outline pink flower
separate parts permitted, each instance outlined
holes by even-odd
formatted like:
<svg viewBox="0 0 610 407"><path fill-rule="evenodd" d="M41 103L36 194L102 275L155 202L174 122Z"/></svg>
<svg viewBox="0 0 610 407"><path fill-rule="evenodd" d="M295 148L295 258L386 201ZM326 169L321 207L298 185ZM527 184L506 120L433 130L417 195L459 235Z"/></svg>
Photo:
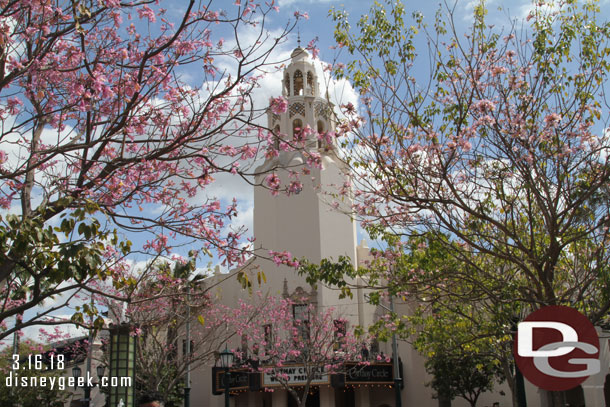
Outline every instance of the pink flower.
<svg viewBox="0 0 610 407"><path fill-rule="evenodd" d="M494 77L504 73L508 72L508 69L506 67L496 66L491 69L492 75Z"/></svg>
<svg viewBox="0 0 610 407"><path fill-rule="evenodd" d="M272 98L270 101L270 107L271 111L275 114L281 114L286 112L288 107L288 103L286 99L280 96L281 97Z"/></svg>
<svg viewBox="0 0 610 407"><path fill-rule="evenodd" d="M307 44L306 49L310 51L312 53L312 57L315 59L317 59L319 55L319 50L315 45L318 39L317 37L316 37Z"/></svg>
<svg viewBox="0 0 610 407"><path fill-rule="evenodd" d="M495 104L491 101L487 99L483 99L483 100L478 101L474 106L475 109L480 111L483 112L490 112L495 110Z"/></svg>
<svg viewBox="0 0 610 407"><path fill-rule="evenodd" d="M140 336L142 332L140 328L135 328L130 332L130 336L134 337L135 336Z"/></svg>
<svg viewBox="0 0 610 407"><path fill-rule="evenodd" d="M19 111L19 107L23 105L23 103L20 99L16 97L12 97L7 100L8 110L11 115L16 115Z"/></svg>
<svg viewBox="0 0 610 407"><path fill-rule="evenodd" d="M562 119L562 116L556 113L554 113L547 115L544 119L545 125L549 127L556 127Z"/></svg>
<svg viewBox="0 0 610 407"><path fill-rule="evenodd" d="M141 19L143 18L147 18L150 23L151 21L151 23L156 21L156 17L154 11L149 7L145 5L138 9L137 10L138 14Z"/></svg>

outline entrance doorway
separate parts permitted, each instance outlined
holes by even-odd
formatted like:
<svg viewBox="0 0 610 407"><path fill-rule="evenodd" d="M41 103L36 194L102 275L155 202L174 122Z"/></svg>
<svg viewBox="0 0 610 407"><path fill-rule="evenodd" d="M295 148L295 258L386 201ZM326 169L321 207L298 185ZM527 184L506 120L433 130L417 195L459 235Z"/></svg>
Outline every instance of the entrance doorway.
<svg viewBox="0 0 610 407"><path fill-rule="evenodd" d="M307 398L306 407L320 407L320 396L318 387L310 388L310 393ZM298 407L296 402L292 396L289 393L287 396L288 400L287 407Z"/></svg>
<svg viewBox="0 0 610 407"><path fill-rule="evenodd" d="M576 387L565 392L566 404L572 407L585 407L585 401L583 388L580 385Z"/></svg>
<svg viewBox="0 0 610 407"><path fill-rule="evenodd" d="M335 396L335 407L355 407L355 393L353 387L346 387L343 389L337 388L334 390Z"/></svg>

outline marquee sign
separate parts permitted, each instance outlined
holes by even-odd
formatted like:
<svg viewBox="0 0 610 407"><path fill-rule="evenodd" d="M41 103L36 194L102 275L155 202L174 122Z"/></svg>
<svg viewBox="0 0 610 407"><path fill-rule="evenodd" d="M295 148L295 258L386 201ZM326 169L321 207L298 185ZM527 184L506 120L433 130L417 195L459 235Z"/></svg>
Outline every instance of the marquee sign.
<svg viewBox="0 0 610 407"><path fill-rule="evenodd" d="M234 391L257 388L259 385L258 379L260 375L256 373L252 373L247 370L230 370L229 385L230 391ZM214 395L218 395L223 393L225 389L225 369L217 367L212 367L212 390Z"/></svg>
<svg viewBox="0 0 610 407"><path fill-rule="evenodd" d="M323 367L314 367L313 377L309 384L315 386L332 384L333 387L341 388L347 385L367 384L388 385L394 385L393 363L376 363L369 365L365 365L357 363L346 363L341 373L331 374L325 371ZM278 387L283 386L278 379L278 375L291 386L303 386L307 384L308 380L307 368L302 365L288 365L280 367L265 367L266 372L262 373L245 369L231 370L229 385L231 391L247 390L257 391L264 387ZM225 380L224 369L215 366L212 370L212 390L214 395L219 395L224 392Z"/></svg>
<svg viewBox="0 0 610 407"><path fill-rule="evenodd" d="M345 384L384 384L386 385L394 383L393 367L393 363L375 363L377 364L366 365L350 364L346 364Z"/></svg>
<svg viewBox="0 0 610 407"><path fill-rule="evenodd" d="M289 366L269 368L270 369L263 374L263 381L262 386L267 387L282 386L277 376L281 376L283 382L287 382L291 386L301 386L307 384L309 377L306 367L301 365L289 365ZM329 375L325 372L323 367L312 367L313 371L313 378L310 383L312 385L329 384L330 382Z"/></svg>

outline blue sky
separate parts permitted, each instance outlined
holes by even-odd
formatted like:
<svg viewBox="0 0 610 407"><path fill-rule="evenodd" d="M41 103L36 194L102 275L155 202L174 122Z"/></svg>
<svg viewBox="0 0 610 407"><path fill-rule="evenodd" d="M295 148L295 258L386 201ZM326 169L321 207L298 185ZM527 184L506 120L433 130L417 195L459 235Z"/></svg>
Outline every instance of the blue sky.
<svg viewBox="0 0 610 407"><path fill-rule="evenodd" d="M279 12L271 14L270 29L279 28L285 25L287 20L292 18L295 11L306 12L310 18L301 20L287 42L278 47L279 59L286 59L291 51L297 46L297 39L299 35L303 46L313 39L317 39L320 60L328 63L337 62L347 62L349 57L346 52L340 52L335 48L334 33L335 24L329 16L329 9L344 10L349 14L351 26L355 28L357 20L364 14L368 13L374 2L357 0L348 2L328 0L278 0ZM428 26L433 26L436 12L441 7L454 9L454 21L458 29L468 29L472 20L472 13L477 0L459 0L455 2L404 1L408 17L413 11L421 12ZM217 196L227 201L234 196L238 197L240 213L239 217L234 221L234 225L246 224L251 234L252 228L253 193L252 188L234 179L227 178L219 180L208 192L211 196ZM503 1L493 0L486 3L489 11L487 21L499 29L509 25L510 20L524 20L533 6L530 0ZM260 104L262 108L266 107L269 97L279 95L281 91L279 74L274 74L263 81L263 89L255 98ZM356 94L348 83L335 83L337 91L330 97L343 102L350 101L358 106ZM608 18L610 14L609 0L599 2L602 9L600 19ZM422 35L417 51L426 60L425 55L429 51ZM428 67L423 63L418 69L423 77L427 77ZM358 241L366 237L359 228ZM369 242L369 246L373 246L376 242Z"/></svg>
<svg viewBox="0 0 610 407"><path fill-rule="evenodd" d="M287 61L291 52L297 45L299 35L303 46L313 39L317 39L320 60L326 62L348 62L349 55L336 49L333 35L335 24L329 14L330 9L344 10L349 14L352 28L363 14L367 14L374 3L370 1L296 0L276 0L275 4L279 6L279 12L269 14L266 24L270 31L280 31L297 11L309 14L309 19L302 19L287 40L276 48L276 61ZM238 200L239 215L233 220L231 227L237 228L243 225L247 228L246 238L252 236L253 196L253 188L237 177L221 175L204 193L194 198L201 202L207 197L221 199L224 205L228 205L234 197ZM472 12L477 0L460 0L446 3L425 1L408 1L404 2L408 15L416 11L423 13L425 23L432 27L436 11L441 7L454 8L454 20L458 28L467 29L472 21ZM493 0L486 3L489 10L488 21L498 28L508 25L511 19L523 20L533 6L529 0L503 1ZM258 109L266 109L269 98L281 95L281 73L277 72L263 79L254 97ZM358 99L350 84L345 82L334 83L335 92L330 93L335 104L351 102L358 106ZM186 0L172 2L168 12L168 18L176 19L181 16L187 4ZM185 81L195 86L200 85L197 80L198 69L194 66L188 70L181 72ZM230 16L235 10L234 0L228 1L222 0L212 4L211 9L225 8ZM200 260L199 266L203 269L210 265L214 267L218 261L215 257ZM137 246L152 236L142 234L138 236L127 236ZM417 51L423 57L429 51L426 44L422 39ZM247 41L252 34L245 29L239 33L242 40ZM193 246L185 246L175 251L179 254L185 255ZM418 67L422 76L427 76L428 67L424 64ZM602 6L610 0L605 0L601 2L603 18L607 18L609 11ZM214 36L218 38L225 35L227 40L232 37L229 33L215 32ZM368 237L358 228L358 241ZM146 259L134 257L133 262L144 261ZM161 7L168 7L165 3L161 1ZM375 242L369 242L369 246L374 246Z"/></svg>
<svg viewBox="0 0 610 407"><path fill-rule="evenodd" d="M271 19L268 23L271 30L283 27L288 19L292 18L295 11L307 12L310 19L302 20L287 42L278 47L278 60L287 59L289 54L297 45L297 35L300 35L302 45L307 44L311 39L317 38L320 51L320 60L327 62L331 62L338 58L340 62L345 62L345 54L338 54L334 46L334 23L328 15L331 8L348 11L353 28L360 16L368 12L373 2L353 0L348 2L327 0L280 0L276 3L280 8L279 12L271 15ZM221 198L226 204L234 197L238 199L239 207L239 215L233 222L234 227L245 225L249 230L246 236L252 236L253 189L244 182L240 182L234 177L221 178L206 192L208 196ZM526 0L516 1L487 1L490 14L488 21L498 27L506 26L511 18L524 19L531 8L531 2ZM279 73L262 80L262 88L258 90L255 98L261 109L265 108L270 96L279 96L281 89ZM432 26L435 13L442 3L426 1L404 1L408 11L419 11L423 13L425 22ZM476 1L462 0L455 3L455 23L466 29L472 20L471 13ZM356 95L347 83L339 83L334 87L339 91L334 95L341 95L343 101L351 101L357 105ZM179 15L185 1L174 1L169 7L162 2L162 6L170 9L170 15ZM599 5L603 8L599 19L607 19L610 15L608 4L610 0L604 0ZM234 2L222 0L212 7L223 7L230 10ZM185 81L191 79L196 83L196 72L185 71ZM200 266L205 268L209 260L213 268L218 259L202 259ZM428 51L424 43L417 51L423 54ZM149 239L130 235L131 240L137 241ZM366 236L359 230L358 241ZM421 66L422 75L426 74L426 66ZM135 263L145 259L134 259ZM189 248L183 248L184 255ZM369 242L369 246L374 246L374 242ZM449 3L451 8L454 3Z"/></svg>

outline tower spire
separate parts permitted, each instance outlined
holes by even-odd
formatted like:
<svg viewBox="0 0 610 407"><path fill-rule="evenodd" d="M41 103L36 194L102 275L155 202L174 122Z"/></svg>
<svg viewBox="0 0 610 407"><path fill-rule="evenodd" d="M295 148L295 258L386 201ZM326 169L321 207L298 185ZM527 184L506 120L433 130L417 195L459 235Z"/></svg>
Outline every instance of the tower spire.
<svg viewBox="0 0 610 407"><path fill-rule="evenodd" d="M297 40L298 47L302 46L301 45L300 32L300 28L297 28L298 39Z"/></svg>

